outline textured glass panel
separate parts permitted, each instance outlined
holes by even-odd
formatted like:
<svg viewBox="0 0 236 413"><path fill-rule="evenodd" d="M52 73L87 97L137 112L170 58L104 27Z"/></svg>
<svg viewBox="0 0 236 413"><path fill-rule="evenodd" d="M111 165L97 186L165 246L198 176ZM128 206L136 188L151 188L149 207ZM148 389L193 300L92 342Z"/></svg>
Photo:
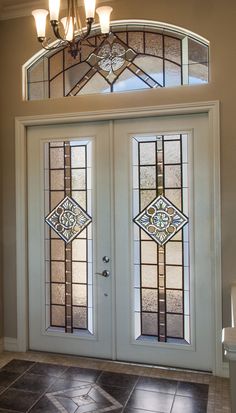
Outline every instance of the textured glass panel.
<svg viewBox="0 0 236 413"><path fill-rule="evenodd" d="M157 262L157 244L153 241L143 241L141 242L141 246L142 262L145 264L156 264Z"/></svg>
<svg viewBox="0 0 236 413"><path fill-rule="evenodd" d="M182 243L180 242L168 242L166 245L166 263L168 264L181 265L182 263Z"/></svg>
<svg viewBox="0 0 236 413"><path fill-rule="evenodd" d="M82 63L77 65L76 65L65 71L65 95L69 94L70 92L76 85L86 74L90 69L90 66L86 63Z"/></svg>
<svg viewBox="0 0 236 413"><path fill-rule="evenodd" d="M28 69L27 73L29 82L36 82L43 81L48 79L48 71L47 69L48 59L46 58L42 59L41 59Z"/></svg>
<svg viewBox="0 0 236 413"><path fill-rule="evenodd" d="M168 314L167 315L167 335L170 337L183 338L183 317L182 315Z"/></svg>
<svg viewBox="0 0 236 413"><path fill-rule="evenodd" d="M85 173L85 169L75 169L71 171L72 185L73 190L85 190L86 188Z"/></svg>
<svg viewBox="0 0 236 413"><path fill-rule="evenodd" d="M152 189L156 188L156 167L154 166L150 166L144 167L140 167L140 188L148 188Z"/></svg>
<svg viewBox="0 0 236 413"><path fill-rule="evenodd" d="M44 99L48 98L48 83L47 81L37 82L29 83L28 86L28 99L31 100L37 100Z"/></svg>
<svg viewBox="0 0 236 413"><path fill-rule="evenodd" d="M87 304L87 286L85 285L77 284L73 284L73 289L72 287L73 295L73 304L75 305L82 306L86 306Z"/></svg>
<svg viewBox="0 0 236 413"><path fill-rule="evenodd" d="M155 33L145 33L145 53L157 56L163 57L163 39L162 35Z"/></svg>
<svg viewBox="0 0 236 413"><path fill-rule="evenodd" d="M205 45L198 42L194 40L189 38L188 40L188 44L189 64L194 63L204 63L208 62L208 46Z"/></svg>
<svg viewBox="0 0 236 413"><path fill-rule="evenodd" d="M51 287L51 300L52 304L56 304L63 305L65 304L65 284L52 284Z"/></svg>
<svg viewBox="0 0 236 413"><path fill-rule="evenodd" d="M63 261L65 258L65 245L64 241L60 240L51 240L51 258L52 260L56 260Z"/></svg>
<svg viewBox="0 0 236 413"><path fill-rule="evenodd" d="M155 313L142 313L142 334L145 335L150 335L157 336L158 334L158 315Z"/></svg>
<svg viewBox="0 0 236 413"><path fill-rule="evenodd" d="M157 266L151 265L143 265L141 266L142 282L142 287L157 288Z"/></svg>
<svg viewBox="0 0 236 413"><path fill-rule="evenodd" d="M65 307L63 306L52 305L51 308L51 318L52 318L51 322L53 326L61 326L61 327L65 326Z"/></svg>
<svg viewBox="0 0 236 413"><path fill-rule="evenodd" d="M110 87L106 80L98 73L96 73L88 82L79 92L79 94L83 94L100 93L106 93L110 92Z"/></svg>
<svg viewBox="0 0 236 413"><path fill-rule="evenodd" d="M165 186L171 188L180 188L181 186L181 167L176 165L172 166L172 165L170 166L165 166Z"/></svg>
<svg viewBox="0 0 236 413"><path fill-rule="evenodd" d="M164 36L165 55L165 59L168 59L175 62L180 64L181 62L181 41L172 37Z"/></svg>
<svg viewBox="0 0 236 413"><path fill-rule="evenodd" d="M172 266L166 266L166 287L169 288L173 288L182 289L183 287L183 272L182 267Z"/></svg>
<svg viewBox="0 0 236 413"><path fill-rule="evenodd" d="M63 51L61 51L54 53L51 58L50 56L49 62L50 74L50 79L51 79L63 70Z"/></svg>
<svg viewBox="0 0 236 413"><path fill-rule="evenodd" d="M72 191L72 196L75 201L84 209L86 210L86 191Z"/></svg>
<svg viewBox="0 0 236 413"><path fill-rule="evenodd" d="M158 308L158 304L157 300L158 294L157 290L149 289L144 289L143 287L142 292L142 311L157 312Z"/></svg>
<svg viewBox="0 0 236 413"><path fill-rule="evenodd" d="M73 307L73 322L74 328L85 329L87 328L87 309L83 307Z"/></svg>
<svg viewBox="0 0 236 413"><path fill-rule="evenodd" d="M85 157L85 147L83 146L77 146L73 147L72 145L71 150L71 167L74 168L78 168L76 167L82 168L86 166Z"/></svg>
<svg viewBox="0 0 236 413"><path fill-rule="evenodd" d="M164 143L164 156L165 162L166 164L171 163L171 164L176 163L180 163L180 141L169 141Z"/></svg>
<svg viewBox="0 0 236 413"><path fill-rule="evenodd" d="M55 208L55 206L59 204L59 203L64 197L64 192L60 191L51 191L50 193L51 201L50 206L51 210Z"/></svg>
<svg viewBox="0 0 236 413"><path fill-rule="evenodd" d="M115 32L115 34L122 42L127 43L127 32Z"/></svg>
<svg viewBox="0 0 236 413"><path fill-rule="evenodd" d="M134 90L145 89L149 89L149 86L144 82L136 76L129 70L125 69L119 77L115 83L113 88L114 92L125 91Z"/></svg>
<svg viewBox="0 0 236 413"><path fill-rule="evenodd" d="M53 169L59 169L64 168L64 149L62 148L51 148L50 151L50 168Z"/></svg>
<svg viewBox="0 0 236 413"><path fill-rule="evenodd" d="M75 239L72 244L72 257L73 261L86 261L86 240L79 239Z"/></svg>
<svg viewBox="0 0 236 413"><path fill-rule="evenodd" d="M167 307L167 312L180 313L184 312L183 311L183 295L182 291L174 290L168 290L166 291Z"/></svg>
<svg viewBox="0 0 236 413"><path fill-rule="evenodd" d="M202 64L192 64L190 65L189 66L189 84L193 84L206 83L208 82L208 68L206 65Z"/></svg>
<svg viewBox="0 0 236 413"><path fill-rule="evenodd" d="M86 283L87 281L87 263L83 262L73 262L72 265L72 279L73 283Z"/></svg>
<svg viewBox="0 0 236 413"><path fill-rule="evenodd" d="M143 32L129 32L128 35L128 45L135 51L139 53L143 53L144 51L144 37Z"/></svg>
<svg viewBox="0 0 236 413"><path fill-rule="evenodd" d="M156 198L156 190L141 190L140 192L140 196L141 202L140 209L142 210L152 201Z"/></svg>
<svg viewBox="0 0 236 413"><path fill-rule="evenodd" d="M51 265L51 281L54 282L65 282L65 263L63 262L53 262L52 260Z"/></svg>
<svg viewBox="0 0 236 413"><path fill-rule="evenodd" d="M155 57L147 56L137 56L134 61L135 64L139 67L147 74L151 77L162 86L163 84L163 60L159 58Z"/></svg>
<svg viewBox="0 0 236 413"><path fill-rule="evenodd" d="M51 183L50 181L51 189L52 190L64 190L64 170L52 170L50 173L50 177Z"/></svg>
<svg viewBox="0 0 236 413"><path fill-rule="evenodd" d="M52 80L50 82L50 98L59 98L64 96L63 83L63 74L60 74Z"/></svg>
<svg viewBox="0 0 236 413"><path fill-rule="evenodd" d="M181 190L179 189L167 189L166 188L165 193L166 198L170 200L177 208L181 210L181 201L182 197L181 194Z"/></svg>
<svg viewBox="0 0 236 413"><path fill-rule="evenodd" d="M155 165L156 161L156 152L155 154L156 147L155 142L142 142L144 143L140 143L140 165L151 165L149 164Z"/></svg>
<svg viewBox="0 0 236 413"><path fill-rule="evenodd" d="M181 67L171 62L167 61L165 61L165 86L177 86L181 85Z"/></svg>

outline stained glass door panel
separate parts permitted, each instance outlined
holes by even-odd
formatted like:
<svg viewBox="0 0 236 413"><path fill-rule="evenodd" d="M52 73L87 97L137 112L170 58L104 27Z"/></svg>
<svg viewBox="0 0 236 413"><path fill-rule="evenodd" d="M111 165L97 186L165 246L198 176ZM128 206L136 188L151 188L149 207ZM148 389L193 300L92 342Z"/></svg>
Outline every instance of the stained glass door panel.
<svg viewBox="0 0 236 413"><path fill-rule="evenodd" d="M123 256L117 263L117 282L116 302L122 302L122 306L117 306L117 351L119 359L129 360L147 363L210 370L212 365L211 356L211 266L208 259L210 248L211 231L209 151L207 129L207 116L157 118L117 121L115 127L116 178L115 199L117 221L122 222L122 227L117 227L115 244L117 256Z"/></svg>
<svg viewBox="0 0 236 413"><path fill-rule="evenodd" d="M104 357L111 357L111 342L110 338L111 324L111 279L97 275L105 269L110 270L110 264L102 261L103 256L110 257L111 251L110 228L110 195L109 132L108 124L98 124L63 125L44 128L37 127L28 129L28 162L29 218L29 291L30 349ZM108 190L104 193L97 189L102 182Z"/></svg>

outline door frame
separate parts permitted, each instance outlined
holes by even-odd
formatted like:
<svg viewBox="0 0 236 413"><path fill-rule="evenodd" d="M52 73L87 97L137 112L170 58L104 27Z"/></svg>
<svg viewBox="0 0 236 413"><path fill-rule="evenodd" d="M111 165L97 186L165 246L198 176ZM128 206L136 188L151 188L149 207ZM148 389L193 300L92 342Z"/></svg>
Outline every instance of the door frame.
<svg viewBox="0 0 236 413"><path fill-rule="evenodd" d="M15 117L15 149L16 193L16 256L17 296L17 350L23 352L27 351L28 347L28 274L27 237L27 154L26 150L27 136L27 127L32 126L44 126L52 124L62 124L104 120L111 121L110 128L113 128L112 121L119 119L181 115L204 113L208 114L209 135L210 145L212 155L211 172L213 185L212 210L213 215L211 239L212 241L212 272L211 277L213 297L212 302L213 331L212 344L212 350L214 354L213 361L213 374L223 376L227 375L225 363L223 361L221 337L222 329L222 298L221 259L221 208L220 185L220 110L219 101L210 101L193 103L121 109L103 111L89 112L68 113L49 115L40 115L21 117ZM115 334L113 334L113 358L115 358ZM115 308L113 308L113 318L115 314ZM113 298L113 304L115 307L115 301Z"/></svg>

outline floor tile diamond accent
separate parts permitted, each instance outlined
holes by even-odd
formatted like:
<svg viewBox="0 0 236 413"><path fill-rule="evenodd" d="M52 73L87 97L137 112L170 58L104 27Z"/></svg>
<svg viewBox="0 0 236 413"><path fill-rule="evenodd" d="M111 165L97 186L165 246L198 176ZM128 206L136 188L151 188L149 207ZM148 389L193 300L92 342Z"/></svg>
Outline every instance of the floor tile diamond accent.
<svg viewBox="0 0 236 413"><path fill-rule="evenodd" d="M48 398L59 411L61 413L69 413L66 407L69 400L70 400L70 412L71 410L71 402L73 402L76 413L95 412L99 413L108 412L118 409L122 407L122 405L104 390L95 384L85 384L72 389L70 388L63 390L46 394Z"/></svg>
<svg viewBox="0 0 236 413"><path fill-rule="evenodd" d="M49 226L67 243L71 242L77 236L91 223L92 219L84 210L72 197L66 196L49 214L45 219Z"/></svg>
<svg viewBox="0 0 236 413"><path fill-rule="evenodd" d="M155 199L140 213L134 218L134 222L140 227L155 241L162 246L168 241L188 222L188 218L175 206L166 198L161 195Z"/></svg>

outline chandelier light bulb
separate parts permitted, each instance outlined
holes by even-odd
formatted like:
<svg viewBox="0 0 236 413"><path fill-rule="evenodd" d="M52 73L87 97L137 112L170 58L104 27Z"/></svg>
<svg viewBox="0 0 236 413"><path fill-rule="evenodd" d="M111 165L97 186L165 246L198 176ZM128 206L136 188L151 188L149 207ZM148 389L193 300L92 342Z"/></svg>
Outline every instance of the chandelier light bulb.
<svg viewBox="0 0 236 413"><path fill-rule="evenodd" d="M72 17L65 17L61 19L61 22L63 25L65 33L65 37L67 41L72 41L74 37L74 22Z"/></svg>
<svg viewBox="0 0 236 413"><path fill-rule="evenodd" d="M91 18L94 19L95 14L96 0L84 0L84 2L86 18L89 19Z"/></svg>
<svg viewBox="0 0 236 413"><path fill-rule="evenodd" d="M37 9L31 12L34 17L36 26L37 33L37 37L40 39L45 38L46 26L46 20L48 13L48 11L44 9Z"/></svg>
<svg viewBox="0 0 236 413"><path fill-rule="evenodd" d="M102 6L104 7L99 7L96 11L97 15L98 14L100 22L101 32L103 34L108 34L110 30L110 15L113 10L112 7L108 6Z"/></svg>
<svg viewBox="0 0 236 413"><path fill-rule="evenodd" d="M59 19L60 4L60 0L49 0L49 9L50 17L50 21L58 21Z"/></svg>

